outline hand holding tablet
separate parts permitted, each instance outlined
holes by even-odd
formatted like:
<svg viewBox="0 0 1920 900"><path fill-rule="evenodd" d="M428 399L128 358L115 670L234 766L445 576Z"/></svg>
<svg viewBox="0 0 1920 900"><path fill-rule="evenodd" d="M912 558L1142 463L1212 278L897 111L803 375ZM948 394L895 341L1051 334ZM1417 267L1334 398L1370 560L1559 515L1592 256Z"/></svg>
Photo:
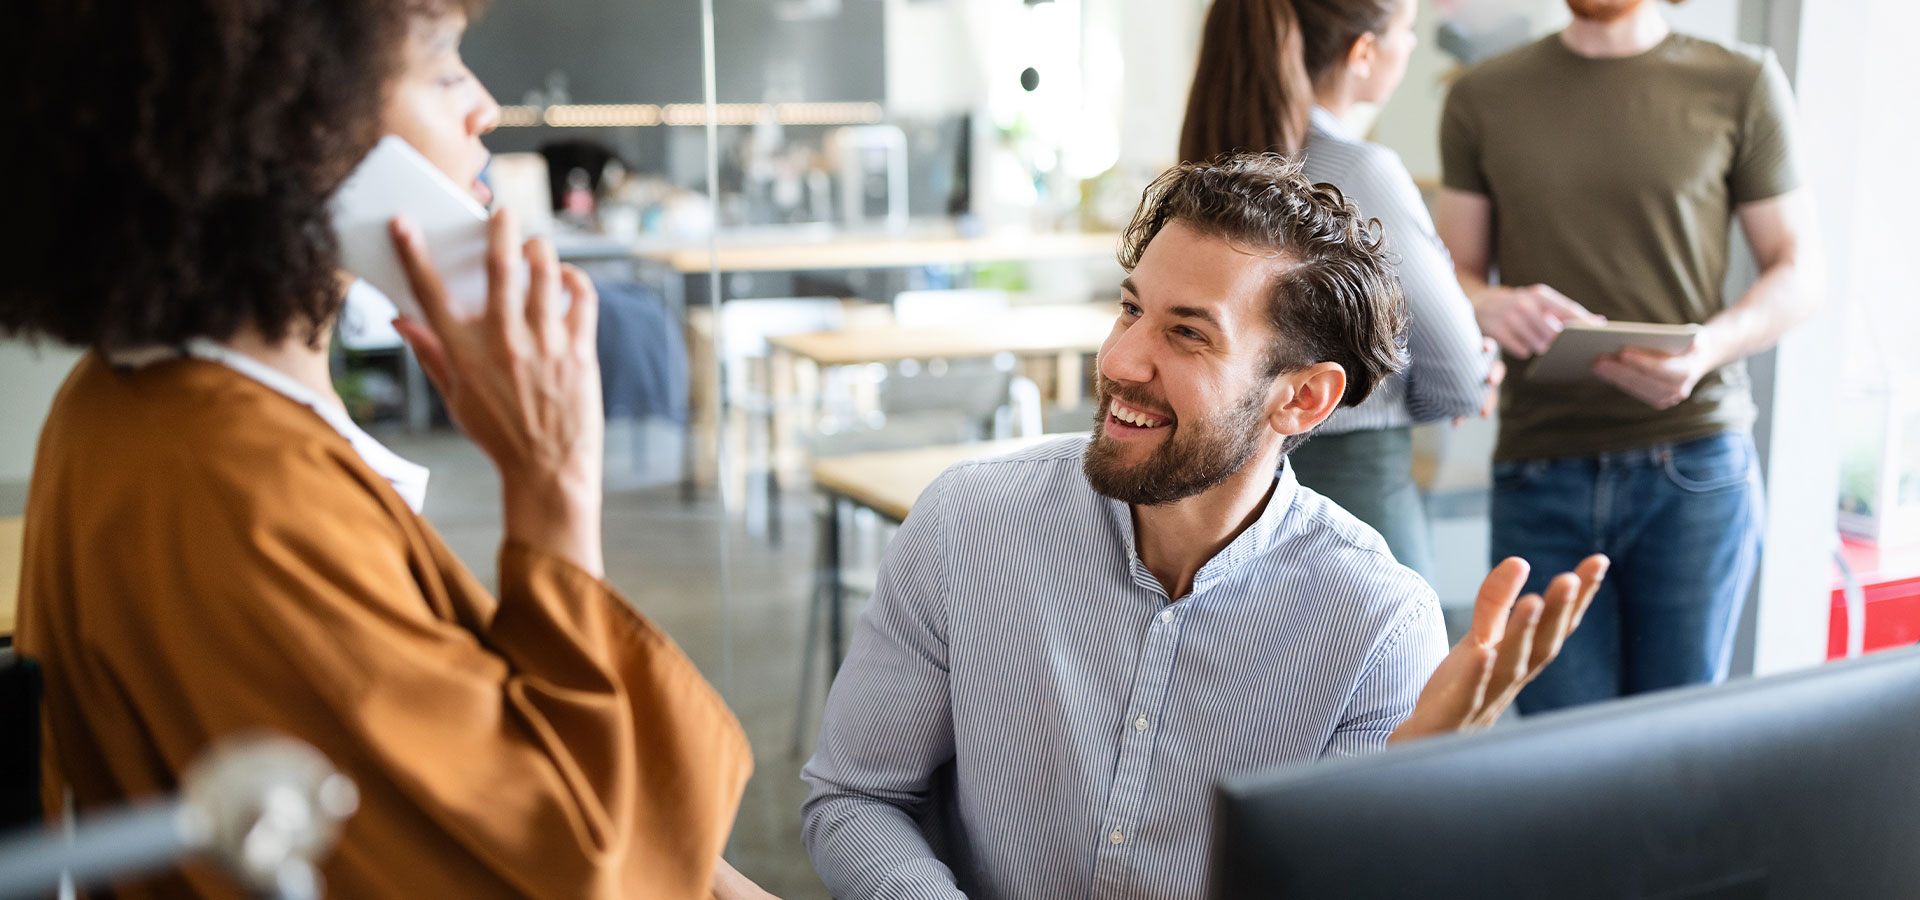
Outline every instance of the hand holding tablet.
<svg viewBox="0 0 1920 900"><path fill-rule="evenodd" d="M1600 357L1617 354L1632 346L1671 355L1685 354L1692 350L1703 327L1697 324L1677 325L1637 322L1608 321L1600 324L1567 324L1545 352L1530 363L1525 373L1529 380L1539 382L1577 382L1598 379L1593 365Z"/></svg>

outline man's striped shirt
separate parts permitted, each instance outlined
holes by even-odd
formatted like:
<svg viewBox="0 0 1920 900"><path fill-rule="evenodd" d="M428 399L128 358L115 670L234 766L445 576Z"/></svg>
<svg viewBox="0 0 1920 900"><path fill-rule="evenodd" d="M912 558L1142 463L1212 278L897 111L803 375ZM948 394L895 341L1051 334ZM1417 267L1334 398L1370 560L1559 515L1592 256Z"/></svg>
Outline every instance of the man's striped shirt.
<svg viewBox="0 0 1920 900"><path fill-rule="evenodd" d="M958 464L929 486L887 551L878 586L831 693L817 752L802 772L812 791L803 809L805 843L816 868L837 898L1106 898L1198 898L1205 890L1212 784L1232 773L1378 749L1411 711L1421 687L1446 652L1442 615L1431 587L1393 560L1377 533L1298 482L1286 465L1261 516L1197 572L1191 594L1173 601L1139 559L1129 506L1094 493L1081 469L1087 438L1069 438L1002 457ZM938 859L927 835L934 821L943 835Z"/></svg>

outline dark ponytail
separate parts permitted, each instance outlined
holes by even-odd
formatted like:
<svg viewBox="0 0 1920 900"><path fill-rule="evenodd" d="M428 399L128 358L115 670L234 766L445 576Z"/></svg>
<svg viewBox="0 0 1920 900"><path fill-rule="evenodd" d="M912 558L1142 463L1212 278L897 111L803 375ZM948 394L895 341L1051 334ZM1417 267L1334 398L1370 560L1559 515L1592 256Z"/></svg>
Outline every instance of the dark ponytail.
<svg viewBox="0 0 1920 900"><path fill-rule="evenodd" d="M1365 34L1383 32L1401 3L1416 0L1215 0L1207 15L1180 142L1180 159L1189 162L1209 160L1224 152L1249 151L1296 152L1303 146L1316 83L1340 64L1355 41Z"/></svg>

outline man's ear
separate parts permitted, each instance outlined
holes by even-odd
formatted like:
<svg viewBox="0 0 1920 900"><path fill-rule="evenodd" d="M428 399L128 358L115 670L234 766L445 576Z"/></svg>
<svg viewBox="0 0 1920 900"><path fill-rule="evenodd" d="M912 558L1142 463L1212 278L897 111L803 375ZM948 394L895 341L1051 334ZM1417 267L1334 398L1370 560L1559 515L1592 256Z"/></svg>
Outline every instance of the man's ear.
<svg viewBox="0 0 1920 900"><path fill-rule="evenodd" d="M1298 370L1284 373L1277 377L1269 397L1266 419L1273 430L1283 435L1302 434L1319 425L1339 407L1347 384L1346 372L1339 363L1323 362Z"/></svg>

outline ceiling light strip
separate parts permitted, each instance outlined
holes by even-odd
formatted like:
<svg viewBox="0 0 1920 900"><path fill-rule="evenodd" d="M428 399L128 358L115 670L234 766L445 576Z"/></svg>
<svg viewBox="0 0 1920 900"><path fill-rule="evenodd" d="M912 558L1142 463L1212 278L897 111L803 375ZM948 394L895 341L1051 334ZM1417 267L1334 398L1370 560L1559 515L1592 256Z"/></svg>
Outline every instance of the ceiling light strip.
<svg viewBox="0 0 1920 900"><path fill-rule="evenodd" d="M604 127L705 126L706 108L703 104L570 104L541 107L521 105L501 107L500 127ZM718 125L739 126L770 120L787 125L857 125L879 123L885 115L881 104L872 102L829 102L825 103L739 103L717 104L715 114Z"/></svg>

